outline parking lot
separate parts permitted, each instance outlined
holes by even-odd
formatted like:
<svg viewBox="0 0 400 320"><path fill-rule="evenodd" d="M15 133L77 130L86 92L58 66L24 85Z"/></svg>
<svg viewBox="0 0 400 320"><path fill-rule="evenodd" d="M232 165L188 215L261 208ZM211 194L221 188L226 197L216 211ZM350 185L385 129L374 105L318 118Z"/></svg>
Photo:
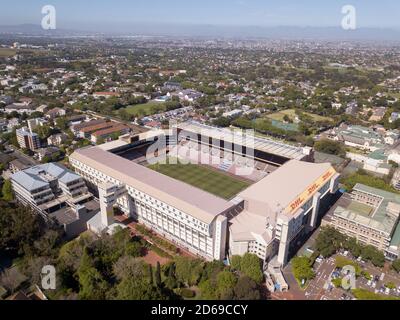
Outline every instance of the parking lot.
<svg viewBox="0 0 400 320"><path fill-rule="evenodd" d="M387 267L381 268L376 267L371 264L360 259L353 259L347 252L343 252L328 259L322 259L315 263L314 268L316 276L313 280L309 282L304 291L306 299L311 300L350 300L354 298L350 291L345 290L341 287L337 288L332 284L332 280L336 278L343 278L345 275L341 269L336 267L336 256L342 256L356 263L361 267L362 271L370 275L372 279L368 279L364 276L360 275L356 280L356 288L364 289L374 293L388 296L400 297L400 276L395 271L391 270Z"/></svg>

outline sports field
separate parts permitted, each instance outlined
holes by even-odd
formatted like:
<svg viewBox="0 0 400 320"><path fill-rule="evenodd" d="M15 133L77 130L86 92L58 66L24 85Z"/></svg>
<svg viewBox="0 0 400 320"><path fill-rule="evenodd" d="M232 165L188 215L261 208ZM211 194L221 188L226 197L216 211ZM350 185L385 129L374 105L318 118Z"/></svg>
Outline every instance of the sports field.
<svg viewBox="0 0 400 320"><path fill-rule="evenodd" d="M296 117L296 113L294 109L286 109L288 110L283 110L270 114L267 115L267 118L278 121L284 121L284 117L287 116L293 121ZM332 121L332 118L328 117L321 116L316 114L305 112L302 113L312 118L314 122L331 121Z"/></svg>
<svg viewBox="0 0 400 320"><path fill-rule="evenodd" d="M0 48L0 57L10 57L15 55L16 54L16 50L7 48Z"/></svg>
<svg viewBox="0 0 400 320"><path fill-rule="evenodd" d="M168 176L186 183L203 190L225 199L231 199L238 193L248 187L252 183L238 179L231 176L215 170L199 165L177 163L179 164L157 164L149 166L149 168Z"/></svg>
<svg viewBox="0 0 400 320"><path fill-rule="evenodd" d="M130 115L139 116L147 116L155 114L161 112L165 111L166 109L165 103L159 102L152 102L154 101L143 104L134 105L126 107L125 109Z"/></svg>

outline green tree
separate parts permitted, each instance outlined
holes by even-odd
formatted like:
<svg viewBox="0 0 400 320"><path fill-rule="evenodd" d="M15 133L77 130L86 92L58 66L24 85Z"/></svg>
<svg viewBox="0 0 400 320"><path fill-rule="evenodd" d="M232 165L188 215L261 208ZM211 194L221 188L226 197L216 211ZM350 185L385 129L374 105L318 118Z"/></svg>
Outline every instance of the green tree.
<svg viewBox="0 0 400 320"><path fill-rule="evenodd" d="M30 209L20 206L11 205L5 201L0 201L0 251L14 253L21 255L26 254L31 254L33 250L33 243L41 236L41 228L42 222L39 216L32 213Z"/></svg>
<svg viewBox="0 0 400 320"><path fill-rule="evenodd" d="M105 300L107 292L109 288L108 284L105 280L101 274L94 266L92 259L87 252L87 250L85 250L81 260L80 266L78 270L78 274L80 287L79 294L79 298L83 300Z"/></svg>
<svg viewBox="0 0 400 320"><path fill-rule="evenodd" d="M241 269L241 260L242 260L241 256L235 255L233 257L232 255L231 262L231 266L234 270L238 270L239 272Z"/></svg>
<svg viewBox="0 0 400 320"><path fill-rule="evenodd" d="M398 260L395 260L392 264L393 269L399 273L400 273L400 259L396 259Z"/></svg>
<svg viewBox="0 0 400 320"><path fill-rule="evenodd" d="M254 281L250 278L246 276L241 276L238 280L235 286L234 291L234 299L239 300L259 300L261 297L260 291L255 281Z"/></svg>
<svg viewBox="0 0 400 320"><path fill-rule="evenodd" d="M117 294L116 298L120 300L165 300L166 298L162 293L160 289L151 285L146 281L139 278L127 277L122 280L117 286L116 290Z"/></svg>
<svg viewBox="0 0 400 320"><path fill-rule="evenodd" d="M345 236L344 236L333 227L323 227L317 237L316 242L316 249L322 256L326 258L332 256L337 250L341 248L342 245L345 240Z"/></svg>
<svg viewBox="0 0 400 320"><path fill-rule="evenodd" d="M196 285L200 279L202 273L203 267L203 262L200 260L196 260L190 259L186 257L180 256L175 259L175 273L178 280L184 283L189 286Z"/></svg>
<svg viewBox="0 0 400 320"><path fill-rule="evenodd" d="M161 285L161 271L160 264L157 260L157 262L155 274L155 283L157 287L160 287Z"/></svg>
<svg viewBox="0 0 400 320"><path fill-rule="evenodd" d="M204 300L216 300L217 298L216 290L215 289L215 285L211 282L213 281L209 279L204 281L199 284L199 288L201 292L201 298Z"/></svg>
<svg viewBox="0 0 400 320"><path fill-rule="evenodd" d="M247 253L242 257L241 261L240 266L241 273L242 272L257 283L261 283L263 279L263 275L262 270L261 261L256 255L248 253Z"/></svg>
<svg viewBox="0 0 400 320"><path fill-rule="evenodd" d="M293 273L295 277L299 282L306 281L313 279L315 276L315 274L312 268L312 263L308 257L296 257L292 259L291 264Z"/></svg>
<svg viewBox="0 0 400 320"><path fill-rule="evenodd" d="M340 156L342 157L346 155L346 151L342 144L339 142L334 141L330 140L321 140L316 142L314 146L316 151L317 151L329 154Z"/></svg>
<svg viewBox="0 0 400 320"><path fill-rule="evenodd" d="M232 273L228 271L223 271L218 274L217 279L217 291L219 294L220 298L224 297L228 293L233 292L233 290L237 282L237 280L236 276Z"/></svg>
<svg viewBox="0 0 400 320"><path fill-rule="evenodd" d="M12 189L12 184L10 180L5 180L5 181L2 188L2 196L3 200L9 202L14 200L14 197Z"/></svg>

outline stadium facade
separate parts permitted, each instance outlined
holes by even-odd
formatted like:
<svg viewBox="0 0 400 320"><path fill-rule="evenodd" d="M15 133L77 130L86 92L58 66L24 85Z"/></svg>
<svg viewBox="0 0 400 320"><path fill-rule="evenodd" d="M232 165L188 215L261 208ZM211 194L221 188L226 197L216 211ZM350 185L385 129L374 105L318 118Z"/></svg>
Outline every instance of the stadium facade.
<svg viewBox="0 0 400 320"><path fill-rule="evenodd" d="M113 222L112 206L117 206L128 216L149 227L163 237L199 256L209 260L222 260L232 255L249 252L254 253L267 262L272 261L285 266L292 251L303 235L313 230L320 215L321 204L328 201L330 195L337 191L339 176L330 164L316 164L306 161L312 161L312 150L288 145L259 137L251 143L257 165L263 163L276 166L274 170L232 199L226 200L140 165L125 155L127 151L146 148L158 141L167 141L167 150L183 141L200 146L197 150L212 152L216 148L224 152L224 156L231 154L231 160L247 158L249 144L244 140L240 143L229 130L221 130L191 122L177 125L172 131L152 131L116 141L100 146L86 148L75 151L70 157L70 162L77 172L98 190L100 200L101 212L95 222L97 231L105 228ZM231 147L235 143L241 147Z"/></svg>

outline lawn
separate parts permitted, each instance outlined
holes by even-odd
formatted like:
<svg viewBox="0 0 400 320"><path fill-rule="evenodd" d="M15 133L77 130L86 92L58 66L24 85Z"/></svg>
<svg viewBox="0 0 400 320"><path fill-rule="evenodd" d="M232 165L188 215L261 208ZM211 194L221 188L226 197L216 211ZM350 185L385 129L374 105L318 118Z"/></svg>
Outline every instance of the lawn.
<svg viewBox="0 0 400 320"><path fill-rule="evenodd" d="M295 120L296 114L294 109L286 109L288 110L283 110L278 112L267 115L267 118L278 121L284 121L284 118L286 114L293 122L294 118ZM307 112L303 112L303 114L308 116L312 118L315 122L332 121L332 119L330 118Z"/></svg>
<svg viewBox="0 0 400 320"><path fill-rule="evenodd" d="M16 54L16 50L7 48L0 48L0 57L7 57L14 56Z"/></svg>
<svg viewBox="0 0 400 320"><path fill-rule="evenodd" d="M168 176L186 183L203 190L225 199L230 199L238 193L248 187L250 183L233 177L223 173L200 165L190 164L183 164L179 163L177 164L157 164L149 166L149 168Z"/></svg>
<svg viewBox="0 0 400 320"><path fill-rule="evenodd" d="M129 113L129 114L137 117L140 116L147 116L155 114L161 112L165 111L166 109L165 103L159 102L148 102L148 103L129 106L124 109Z"/></svg>

